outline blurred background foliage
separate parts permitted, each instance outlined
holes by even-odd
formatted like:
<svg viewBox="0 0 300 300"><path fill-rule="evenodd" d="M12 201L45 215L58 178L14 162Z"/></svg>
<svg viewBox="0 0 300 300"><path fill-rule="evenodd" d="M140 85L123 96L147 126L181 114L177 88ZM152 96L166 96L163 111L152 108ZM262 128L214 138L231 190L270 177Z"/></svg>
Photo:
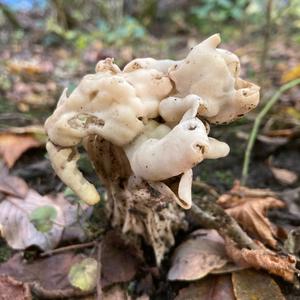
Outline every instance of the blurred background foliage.
<svg viewBox="0 0 300 300"><path fill-rule="evenodd" d="M269 88L281 82L282 73L295 65L295 56L288 51L300 45L300 0L127 0L89 0L0 0L0 51L1 55L0 72L0 96L5 110L15 105L23 112L31 112L31 108L38 108L42 106L52 109L63 86L68 86L72 89L84 73L92 72L97 61L106 57L115 57L118 64L122 66L135 57L151 56L158 58L181 58L188 49L213 33L220 32L225 48L235 52L240 56L243 67L243 75ZM287 64L284 59L293 56ZM275 65L273 61L282 62Z"/></svg>
<svg viewBox="0 0 300 300"><path fill-rule="evenodd" d="M109 1L97 0L86 1L82 0L74 0L70 1L58 0L1 0L1 9L0 26L6 26L8 21L14 27L22 30L30 29L29 19L24 25L17 17L15 13L31 15L31 20L44 34L43 40L46 46L51 46L59 44L63 41L74 46L79 50L84 50L91 42L97 39L108 45L120 46L130 43L138 43L150 35L160 37L167 34L176 35L192 35L196 36L207 35L217 32L222 31L223 39L227 41L233 38L244 37L246 33L248 37L263 35L266 23L268 2L272 4L271 18L274 34L281 33L288 33L291 38L299 43L300 15L300 0L194 0L113 0ZM15 32L16 38L22 37L19 32Z"/></svg>

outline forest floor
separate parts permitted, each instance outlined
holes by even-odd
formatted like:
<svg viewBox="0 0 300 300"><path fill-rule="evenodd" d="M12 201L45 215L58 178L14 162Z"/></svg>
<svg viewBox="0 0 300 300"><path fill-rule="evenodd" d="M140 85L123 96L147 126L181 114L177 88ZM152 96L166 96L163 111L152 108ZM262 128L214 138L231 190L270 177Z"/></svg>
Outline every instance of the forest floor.
<svg viewBox="0 0 300 300"><path fill-rule="evenodd" d="M83 75L94 72L94 67L98 60L108 57L115 57L118 64L122 66L135 57L151 56L157 58L167 57L180 59L189 48L202 39L194 36L161 37L159 38L149 37L140 45L123 44L119 47L106 46L96 39L80 52L73 45L50 33L45 33L32 25L28 31L1 32L0 66L0 153L3 157L1 164L0 194L2 201L8 195L17 197L24 187L15 177L25 180L27 187L41 195L51 195L56 198L58 193L62 193L67 198L75 197L61 182L55 174L46 155L45 146L46 137L42 127L45 120L52 112L64 87L74 88ZM249 188L268 189L274 192L286 205L282 208L270 207L267 216L276 228L275 238L282 247L289 231L293 230L299 235L297 229L300 224L300 91L299 86L284 93L264 120L259 132L251 157L250 170L247 182ZM225 194L232 188L236 180L240 180L246 146L255 118L263 106L285 81L294 79L300 76L299 62L300 54L296 46L277 36L272 41L268 51L264 74L260 74L259 56L261 43L238 41L222 44L222 48L233 51L240 57L242 68L242 77L261 83L263 96L260 106L249 115L230 125L211 127L212 134L230 145L231 151L227 158L207 161L200 164L195 171L196 181L206 184L200 192L202 195L212 190L219 195ZM152 249L142 244L143 254L138 255L115 233L111 233L111 229L105 217L103 204L99 204L90 214L84 229L89 233L83 238L75 228L72 238L62 239L57 248L84 243L98 241L99 237L105 236L107 249L103 255L109 261L104 267L105 279L102 283L104 289L120 287L120 299L127 299L128 295L151 295L151 299L194 299L201 288L187 280L172 282L167 280L167 273L172 264L171 259L175 248L186 239L195 228L191 225L187 232L180 232L176 239L176 243L164 261L160 269L155 266ZM0 245L0 274L5 274L23 282L30 282L40 279L40 286L36 289L43 295L42 287L48 291L58 289L66 291L71 288L67 278L67 270L83 255L95 257L97 250L97 243L89 244L84 248L41 257L41 250L31 246L25 250L12 250L3 238ZM280 286L282 292L287 299L300 299L300 292L292 283L288 283L279 277L272 275L272 279ZM83 152L79 164L84 174L94 182L98 180L85 154ZM213 285L212 289L218 294L220 288L215 278L223 279L225 275L210 275L203 280ZM293 249L295 257L300 254L300 240L295 237ZM24 264L24 259L33 264L29 269ZM122 265L123 261L130 259L130 265ZM220 299L218 295L206 299ZM189 287L190 295L183 290ZM122 266L116 266L115 259Z"/></svg>

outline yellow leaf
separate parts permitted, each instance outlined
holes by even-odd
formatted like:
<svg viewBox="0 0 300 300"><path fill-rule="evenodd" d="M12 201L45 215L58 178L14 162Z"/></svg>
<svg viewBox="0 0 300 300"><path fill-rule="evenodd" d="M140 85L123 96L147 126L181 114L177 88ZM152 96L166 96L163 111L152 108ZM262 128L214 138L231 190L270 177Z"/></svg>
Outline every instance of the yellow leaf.
<svg viewBox="0 0 300 300"><path fill-rule="evenodd" d="M93 290L96 286L97 274L97 262L95 259L91 258L86 258L80 262L73 265L70 270L68 277L71 284L76 287L84 291L89 291Z"/></svg>
<svg viewBox="0 0 300 300"><path fill-rule="evenodd" d="M300 64L298 64L298 65L291 69L283 73L283 74L281 78L281 82L284 83L291 81L295 79L300 78Z"/></svg>

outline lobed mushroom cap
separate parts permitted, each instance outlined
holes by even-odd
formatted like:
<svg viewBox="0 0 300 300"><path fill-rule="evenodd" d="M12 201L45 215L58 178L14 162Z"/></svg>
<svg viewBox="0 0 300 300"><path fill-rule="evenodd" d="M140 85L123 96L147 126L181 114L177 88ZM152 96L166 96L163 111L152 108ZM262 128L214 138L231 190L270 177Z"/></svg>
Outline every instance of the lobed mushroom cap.
<svg viewBox="0 0 300 300"><path fill-rule="evenodd" d="M259 103L259 87L240 78L240 63L238 57L229 51L217 48L221 41L220 36L215 34L192 49L185 59L180 61L166 60L156 60L152 58L139 58L129 62L122 71L111 58L99 61L96 66L96 73L87 75L81 81L76 89L68 96L65 88L58 102L56 110L46 121L45 127L49 137L47 148L53 167L62 180L78 194L86 203L93 204L100 199L95 187L86 180L77 168L78 155L75 147L90 135L96 135L109 142L124 149L134 175L143 179L156 186L160 182L165 189L169 188L162 182L172 177L180 176L177 195L173 195L179 205L186 209L191 207L192 168L205 159L214 159L226 156L229 152L229 145L208 136L210 123L228 123L250 111Z"/></svg>
<svg viewBox="0 0 300 300"><path fill-rule="evenodd" d="M205 110L199 111L199 115L205 118L211 123L226 123L231 122L253 109L258 104L259 98L259 87L249 82L241 80L238 76L240 71L240 64L237 56L230 52L222 49L215 49L221 42L219 34L215 34L192 49L185 59L176 64L170 68L169 73L170 78L174 81L176 90L181 97L185 97L191 94L197 95L203 99Z"/></svg>

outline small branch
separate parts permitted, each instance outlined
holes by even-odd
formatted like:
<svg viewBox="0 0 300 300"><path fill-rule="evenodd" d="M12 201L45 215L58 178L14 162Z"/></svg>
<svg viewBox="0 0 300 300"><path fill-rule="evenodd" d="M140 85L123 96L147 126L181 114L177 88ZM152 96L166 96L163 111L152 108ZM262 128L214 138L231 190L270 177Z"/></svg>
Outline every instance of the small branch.
<svg viewBox="0 0 300 300"><path fill-rule="evenodd" d="M72 250L76 250L79 249L92 247L97 245L97 244L94 240L93 242L89 242L85 243L72 245L59 248L51 250L41 253L41 257L49 256L55 254Z"/></svg>
<svg viewBox="0 0 300 300"><path fill-rule="evenodd" d="M97 284L96 288L97 294L97 300L101 300L103 299L102 290L101 282L102 266L101 260L102 250L102 244L100 241L98 245L97 258Z"/></svg>
<svg viewBox="0 0 300 300"><path fill-rule="evenodd" d="M250 159L253 147L258 133L259 127L263 119L269 111L278 100L281 96L283 93L299 84L300 84L300 79L296 79L292 81L287 83L280 87L280 88L265 105L261 111L260 111L255 120L248 142L244 158L241 184L245 186L248 176Z"/></svg>
<svg viewBox="0 0 300 300"><path fill-rule="evenodd" d="M254 241L244 232L235 220L224 211L219 205L212 201L204 198L198 201L197 200L198 205L195 204L195 200L194 202L189 212L190 212L194 220L198 222L203 226L210 229L214 229L218 231L223 237L227 237L234 241L239 248L257 249L258 247Z"/></svg>
<svg viewBox="0 0 300 300"><path fill-rule="evenodd" d="M194 180L192 183L192 187L197 190L203 190L207 192L212 195L215 199L218 199L220 195L213 187L206 183L202 181L198 180Z"/></svg>
<svg viewBox="0 0 300 300"><path fill-rule="evenodd" d="M39 284L41 283L35 282L31 282L33 283L29 283L29 285L33 294L34 294L41 299L66 299L81 298L85 296L88 296L94 293L94 291L86 291L76 290L72 288L64 289L46 289Z"/></svg>

